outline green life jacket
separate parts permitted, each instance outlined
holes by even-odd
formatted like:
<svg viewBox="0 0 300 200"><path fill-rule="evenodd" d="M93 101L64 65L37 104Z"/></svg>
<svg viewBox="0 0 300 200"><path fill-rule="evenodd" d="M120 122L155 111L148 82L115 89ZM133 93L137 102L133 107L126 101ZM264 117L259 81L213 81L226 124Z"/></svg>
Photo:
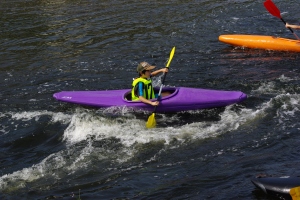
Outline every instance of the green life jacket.
<svg viewBox="0 0 300 200"><path fill-rule="evenodd" d="M147 99L151 99L155 98L155 96L152 84L152 80L150 78L149 80L142 78L138 78L134 80L132 84L132 92L131 90L132 101L134 101L139 100L138 91L138 83L141 82L143 83L143 97Z"/></svg>

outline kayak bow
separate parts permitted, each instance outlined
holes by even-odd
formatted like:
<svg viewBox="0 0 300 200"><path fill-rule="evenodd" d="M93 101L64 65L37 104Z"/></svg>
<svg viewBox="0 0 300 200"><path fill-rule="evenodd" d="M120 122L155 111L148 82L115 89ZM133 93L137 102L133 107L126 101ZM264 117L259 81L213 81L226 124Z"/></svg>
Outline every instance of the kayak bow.
<svg viewBox="0 0 300 200"><path fill-rule="evenodd" d="M289 39L271 36L255 35L240 35L236 34L238 35L220 35L219 37L219 41L231 45L257 49L261 49L279 51L285 51L300 52L300 41L296 40Z"/></svg>
<svg viewBox="0 0 300 200"><path fill-rule="evenodd" d="M299 190L298 189L298 186L300 186L300 177L295 176L295 177L286 176L282 177L274 177L266 175L259 175L252 179L251 181L256 187L260 189L265 193L273 197L277 197L279 199L291 199L296 196L295 191Z"/></svg>

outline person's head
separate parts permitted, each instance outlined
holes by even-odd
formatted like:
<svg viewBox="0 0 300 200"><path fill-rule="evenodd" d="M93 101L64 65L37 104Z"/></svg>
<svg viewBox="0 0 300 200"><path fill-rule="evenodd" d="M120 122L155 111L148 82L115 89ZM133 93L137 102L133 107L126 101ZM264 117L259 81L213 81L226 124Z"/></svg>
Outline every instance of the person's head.
<svg viewBox="0 0 300 200"><path fill-rule="evenodd" d="M155 67L156 66L152 66L148 63L146 62L142 62L138 65L137 70L137 71L140 77L141 76L150 77L151 73L151 69L152 71Z"/></svg>

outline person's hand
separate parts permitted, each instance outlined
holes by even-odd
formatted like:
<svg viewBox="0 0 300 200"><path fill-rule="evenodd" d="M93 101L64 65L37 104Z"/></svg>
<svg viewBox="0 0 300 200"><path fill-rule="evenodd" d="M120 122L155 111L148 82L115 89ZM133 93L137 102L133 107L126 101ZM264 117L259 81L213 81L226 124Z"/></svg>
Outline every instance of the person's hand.
<svg viewBox="0 0 300 200"><path fill-rule="evenodd" d="M168 72L168 68L166 67L162 69L163 71L163 73L167 73Z"/></svg>
<svg viewBox="0 0 300 200"><path fill-rule="evenodd" d="M154 101L156 102L151 102L151 105L154 106L158 106L159 105L159 101Z"/></svg>
<svg viewBox="0 0 300 200"><path fill-rule="evenodd" d="M290 28L290 26L287 22L285 26L287 27L285 28Z"/></svg>

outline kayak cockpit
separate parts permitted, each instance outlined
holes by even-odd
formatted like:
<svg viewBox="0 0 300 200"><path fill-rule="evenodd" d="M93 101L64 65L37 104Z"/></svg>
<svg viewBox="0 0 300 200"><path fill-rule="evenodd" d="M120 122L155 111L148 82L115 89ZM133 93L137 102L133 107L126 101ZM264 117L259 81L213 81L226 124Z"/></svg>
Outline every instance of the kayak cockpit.
<svg viewBox="0 0 300 200"><path fill-rule="evenodd" d="M173 87L164 87L166 88L162 88L162 92L168 92L171 94L167 96L162 98L163 99L170 98L174 96L178 93L179 88ZM138 101L132 101L131 90L127 92L126 92L123 97L123 100L127 102L140 102ZM160 88L155 87L154 90L155 93L159 93L159 90Z"/></svg>

